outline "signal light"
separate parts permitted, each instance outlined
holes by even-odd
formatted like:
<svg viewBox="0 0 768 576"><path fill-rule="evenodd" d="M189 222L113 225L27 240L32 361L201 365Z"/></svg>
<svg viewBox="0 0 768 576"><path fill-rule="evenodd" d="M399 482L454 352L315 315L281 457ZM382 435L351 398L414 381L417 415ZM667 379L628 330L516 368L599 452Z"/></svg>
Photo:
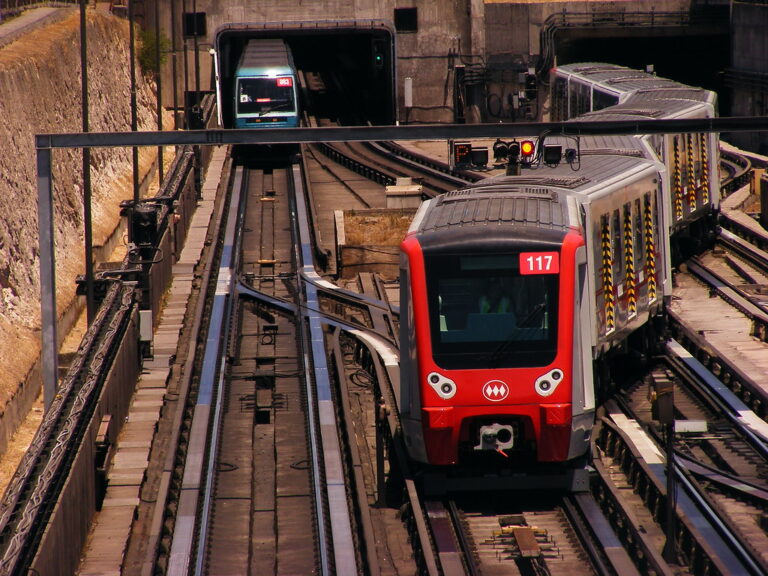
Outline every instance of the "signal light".
<svg viewBox="0 0 768 576"><path fill-rule="evenodd" d="M503 160L507 159L507 175L520 175L520 166L530 167L532 162L535 151L535 141L531 140L523 140L518 142L517 140L505 141L497 139L492 148L495 162L499 165Z"/></svg>
<svg viewBox="0 0 768 576"><path fill-rule="evenodd" d="M533 160L535 148L535 143L530 140L525 140L521 142L521 163L525 166L529 168Z"/></svg>
<svg viewBox="0 0 768 576"><path fill-rule="evenodd" d="M534 152L535 146L534 142L530 140L523 140L520 145L520 152L523 157L532 156Z"/></svg>
<svg viewBox="0 0 768 576"><path fill-rule="evenodd" d="M500 139L497 139L492 148L494 156L494 160L498 162L503 160L508 157L509 149L509 144L505 142Z"/></svg>

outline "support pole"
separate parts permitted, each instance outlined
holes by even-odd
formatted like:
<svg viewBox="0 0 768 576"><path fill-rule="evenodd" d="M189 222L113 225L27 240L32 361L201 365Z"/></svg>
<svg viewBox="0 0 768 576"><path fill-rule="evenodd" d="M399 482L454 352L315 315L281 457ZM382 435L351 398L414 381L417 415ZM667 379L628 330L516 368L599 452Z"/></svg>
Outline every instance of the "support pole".
<svg viewBox="0 0 768 576"><path fill-rule="evenodd" d="M157 127L158 131L163 131L162 84L161 55L160 12L160 1L155 0L155 37L156 51L155 55L156 59L156 72L155 76L157 95ZM158 185L162 186L164 175L164 168L163 147L159 145L157 149L158 155Z"/></svg>
<svg viewBox="0 0 768 576"><path fill-rule="evenodd" d="M87 323L89 327L94 320L96 315L96 309L94 291L94 271L92 251L93 246L92 223L90 157L90 147L84 147L82 153L83 202L84 208L85 271ZM86 14L87 0L80 0L81 60L82 125L83 133L89 133L89 106L88 83L87 48L87 25Z"/></svg>
<svg viewBox="0 0 768 576"><path fill-rule="evenodd" d="M134 6L133 8L134 0L128 0L129 41L130 77L130 87L131 129L132 133L138 131L137 106L137 92L136 73L135 50ZM140 197L139 174L139 154L138 147L134 146L132 149L133 171L133 196L134 202L138 202Z"/></svg>
<svg viewBox="0 0 768 576"><path fill-rule="evenodd" d="M58 377L58 356L56 294L53 195L52 167L50 142L45 142L45 146L39 146L44 137L39 137L36 151L37 161L38 212L39 232L41 299L42 347L42 370L44 397L44 406L46 411L50 408L56 393Z"/></svg>

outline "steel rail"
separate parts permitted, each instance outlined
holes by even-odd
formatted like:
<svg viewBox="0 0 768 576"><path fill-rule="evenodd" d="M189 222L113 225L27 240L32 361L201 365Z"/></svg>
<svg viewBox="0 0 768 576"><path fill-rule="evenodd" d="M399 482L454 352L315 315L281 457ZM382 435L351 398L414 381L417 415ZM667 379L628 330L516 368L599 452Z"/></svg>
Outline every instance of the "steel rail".
<svg viewBox="0 0 768 576"><path fill-rule="evenodd" d="M765 413L765 407L768 403L768 392L754 383L752 378L739 367L728 363L700 334L691 330L685 326L681 317L670 309L668 315L676 339L683 342L685 347L695 349L695 355L708 369L719 377L735 395L748 405L757 413Z"/></svg>
<svg viewBox="0 0 768 576"><path fill-rule="evenodd" d="M695 381L702 384L695 389L707 397L719 413L723 414L744 436L752 447L768 462L768 424L754 412L724 384L717 378L687 350L675 340L669 340L666 345L666 351L675 360L677 365L682 365L695 376Z"/></svg>
<svg viewBox="0 0 768 576"><path fill-rule="evenodd" d="M689 537L697 539L702 550L723 574L747 574L758 575L764 573L764 569L748 548L743 545L721 516L701 493L699 488L687 477L683 479L687 472L683 466L676 462L672 472L681 481L682 491L678 493L676 500L678 516L689 532ZM641 448L636 452L645 464L641 467L655 485L660 497L667 497L661 487L666 485L666 478L670 471L668 463L648 433L637 425L635 435L631 437L623 428L619 429L617 424L624 419L629 423L635 422L628 406L623 404L624 411L630 412L630 419L626 418L617 408L610 414L624 442L634 446L636 438L641 438L646 448Z"/></svg>
<svg viewBox="0 0 768 576"><path fill-rule="evenodd" d="M218 367L218 381L216 389L215 411L211 428L200 523L198 527L198 542L196 548L195 574L199 576L204 573L204 564L207 552L207 542L213 495L213 488L218 461L219 437L223 424L226 366L229 355L220 350L230 341L231 323L236 302L237 286L233 279L240 268L241 245L245 205L244 197L246 177L242 177L243 185L237 180L241 174L236 173L233 186L233 193L230 203L230 209L227 216L222 259L214 297L213 319L217 320L220 329L213 336L209 330L206 348L201 378L205 378L208 373L213 380L216 359L213 353L217 335L220 341ZM207 356L209 348L212 354ZM221 310L220 316L217 309Z"/></svg>
<svg viewBox="0 0 768 576"><path fill-rule="evenodd" d="M167 574L171 576L186 576L194 559L195 574L201 574L210 504L212 476L215 465L222 409L226 355L222 349L228 329L234 298L233 270L237 263L236 248L241 217L241 198L244 179L239 167L232 190L216 284L197 395L192 420L184 470L180 490L178 508L169 554Z"/></svg>
<svg viewBox="0 0 768 576"><path fill-rule="evenodd" d="M467 552L462 548L461 543L457 541L455 519L449 506L446 506L444 502L437 500L429 500L423 503L434 541L443 576L464 576L470 568L463 563ZM477 572L468 572L473 575Z"/></svg>
<svg viewBox="0 0 768 576"><path fill-rule="evenodd" d="M611 525L617 532L626 548L632 547L632 557L642 574L651 572L661 576L674 576L675 572L663 558L656 542L652 540L643 526L631 521L634 514L622 492L625 488L617 488L609 479L609 474L601 461L596 459L593 464L598 474L598 480L591 490L595 496L602 504L601 509L609 518ZM641 477L651 479L647 463L640 456L639 450L633 445L629 444L615 423L604 417L599 423L601 437L618 437L627 448L627 457L634 467L628 472L621 463L621 468L627 475L636 480ZM655 487L659 501L663 497L660 488L650 481L648 488ZM639 494L646 494L649 490L644 486L642 491L638 490Z"/></svg>
<svg viewBox="0 0 768 576"><path fill-rule="evenodd" d="M694 476L705 479L708 482L714 483L723 489L735 495L739 498L751 501L764 508L768 508L768 489L764 486L760 486L754 483L745 481L735 476L719 471L696 460L676 450L676 456L678 463Z"/></svg>
<svg viewBox="0 0 768 576"><path fill-rule="evenodd" d="M339 384L339 401L343 419L350 463L349 468L350 483L354 488L350 496L356 503L356 514L362 535L362 542L361 546L365 551L364 559L365 567L365 572L372 574L381 574L381 569L377 553L377 545L368 500L368 495L364 478L362 462L360 451L354 437L355 433L354 427L350 424L353 418L349 391L344 381L346 377L339 330L334 330L331 336L333 344L333 366L336 379Z"/></svg>
<svg viewBox="0 0 768 576"><path fill-rule="evenodd" d="M354 574L358 572L354 543L352 521L348 504L345 475L341 461L341 449L332 396L323 329L316 285L307 279L319 279L314 266L311 232L309 226L301 166L295 163L290 170L291 204L294 211L295 247L300 278L305 297L306 309L302 311L302 318L306 317L309 333L304 337L309 347L304 356L310 441L310 450L312 457L318 533L321 562L320 570L322 575L341 574ZM329 547L333 555L332 559L328 556ZM329 526L330 534L326 534L325 527ZM324 510L327 501L328 513Z"/></svg>
<svg viewBox="0 0 768 576"><path fill-rule="evenodd" d="M419 166L423 166L428 168L435 173L440 173L450 177L457 187L465 186L469 182L476 182L486 177L474 172L457 169L452 169L448 164L437 159L405 148L393 141L383 141L371 144L375 146L386 149L400 158L405 159Z"/></svg>
<svg viewBox="0 0 768 576"><path fill-rule="evenodd" d="M164 532L165 512L168 506L170 495L173 491L174 471L180 452L177 447L186 441L181 439L185 436L183 423L185 418L185 405L192 391L192 382L195 375L193 367L197 353L197 343L205 328L205 308L204 303L212 289L211 279L215 271L213 267L217 257L214 245L201 259L200 296L191 323L188 342L184 350L179 352L179 356L184 358L181 363L183 368L178 387L176 402L177 408L173 414L170 435L166 445L173 448L167 450L164 459L154 506L150 513L151 525L142 567L142 576L149 576L154 573L160 556L167 558L169 547L162 544L165 539L170 542L172 535L167 536ZM211 223L211 237L219 238L223 219L222 210L215 210ZM241 174L236 172L233 186L240 186ZM226 181L229 182L231 172L227 171Z"/></svg>
<svg viewBox="0 0 768 576"><path fill-rule="evenodd" d="M704 496L698 486L692 482L685 470L679 463L675 462L674 472L685 489L684 495L688 496L697 508L701 510L709 525L706 526L699 524L698 529L706 529L711 526L717 533L722 540L723 546L718 542L715 535L711 534L708 540L715 550L719 552L719 556L726 564L729 576L740 574L750 574L754 576L761 576L765 574L765 568L750 550L742 543L740 539L730 528ZM684 498L677 501L679 506L685 506ZM694 523L698 520L694 517Z"/></svg>
<svg viewBox="0 0 768 576"><path fill-rule="evenodd" d="M743 239L727 229L720 229L717 240L729 249L736 253L755 266L761 269L764 273L768 273L768 252Z"/></svg>
<svg viewBox="0 0 768 576"><path fill-rule="evenodd" d="M732 286L718 274L707 267L700 261L695 258L686 262L689 271L714 289L721 297L750 318L757 324L764 326L768 326L768 312L762 307L757 305L740 291Z"/></svg>
<svg viewBox="0 0 768 576"><path fill-rule="evenodd" d="M590 558L590 562L599 576L612 576L616 574L623 576L640 576L640 572L630 557L628 552L614 531L605 515L600 508L593 495L584 493L576 493L563 498L563 510L571 523L580 539L583 546Z"/></svg>

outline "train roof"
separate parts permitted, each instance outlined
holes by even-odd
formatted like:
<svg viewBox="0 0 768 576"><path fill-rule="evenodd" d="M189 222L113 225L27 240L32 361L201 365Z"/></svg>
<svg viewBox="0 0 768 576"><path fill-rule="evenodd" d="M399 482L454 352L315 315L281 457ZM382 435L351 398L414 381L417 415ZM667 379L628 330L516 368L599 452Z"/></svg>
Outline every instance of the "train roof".
<svg viewBox="0 0 768 576"><path fill-rule="evenodd" d="M692 89L683 84L642 71L607 63L579 63L559 66L554 70L556 75L576 78L588 84L600 86L607 90L621 94L631 94L642 90L681 89Z"/></svg>
<svg viewBox="0 0 768 576"><path fill-rule="evenodd" d="M449 227L481 227L484 233L493 233L494 228L488 228L488 224L504 224L541 229L562 230L579 225L578 206L612 193L618 187L658 175L659 164L640 155L639 151L610 149L600 150L583 150L578 164L570 165L564 162L553 168L541 165L534 169L527 169L517 176L498 176L488 178L464 188L441 195L429 202L429 207L412 229L419 233L438 232Z"/></svg>
<svg viewBox="0 0 768 576"><path fill-rule="evenodd" d="M659 162L645 155L645 150L640 146L633 146L632 141L640 140L635 138L620 138L613 141L621 146L614 147L610 146L611 139L607 138L591 140L591 137L583 137L586 146L579 146L579 156L571 165L563 160L555 167L540 164L536 167L524 169L519 176L499 176L486 179L472 186L472 190L479 190L486 186L503 186L509 189L522 188L555 189L572 194L576 203L589 203L594 199L611 193L617 187L626 185L649 177L656 177L662 167Z"/></svg>
<svg viewBox="0 0 768 576"><path fill-rule="evenodd" d="M607 145L601 148L599 144L610 144L610 139L603 137L602 141L598 139L591 141L587 137L583 138L590 146L579 147L580 157L572 165L562 160L556 168L540 164L537 168L524 170L520 176L503 176L498 179L509 184L525 180L538 180L545 186L555 186L574 191L583 202L589 197L608 193L614 184L624 184L658 171L660 165L657 161L647 158L640 147L632 147L633 138L614 140L622 146L613 147Z"/></svg>
<svg viewBox="0 0 768 576"><path fill-rule="evenodd" d="M573 120L582 122L591 121L614 120L661 119L688 118L709 118L715 116L715 110L711 103L704 100L678 99L661 97L656 99L649 94L635 94L626 99L623 103L596 111L586 113Z"/></svg>
<svg viewBox="0 0 768 576"><path fill-rule="evenodd" d="M467 227L480 226L486 229L489 224L506 224L564 231L572 224L566 197L568 193L561 190L539 186L511 185L501 182L491 184L486 184L445 193L430 201L429 209L425 212L416 229L419 233L429 233L457 226Z"/></svg>
<svg viewBox="0 0 768 576"><path fill-rule="evenodd" d="M628 156L638 158L650 158L655 159L648 147L642 140L632 135L586 135L577 137L549 136L544 141L544 145L560 145L562 149L575 148L583 155ZM633 115L625 118L610 118L618 120L638 120ZM590 120L597 120L597 118L590 118Z"/></svg>
<svg viewBox="0 0 768 576"><path fill-rule="evenodd" d="M250 39L244 49L236 72L236 76L274 76L288 74L293 74L293 63L291 54L285 42L280 39Z"/></svg>

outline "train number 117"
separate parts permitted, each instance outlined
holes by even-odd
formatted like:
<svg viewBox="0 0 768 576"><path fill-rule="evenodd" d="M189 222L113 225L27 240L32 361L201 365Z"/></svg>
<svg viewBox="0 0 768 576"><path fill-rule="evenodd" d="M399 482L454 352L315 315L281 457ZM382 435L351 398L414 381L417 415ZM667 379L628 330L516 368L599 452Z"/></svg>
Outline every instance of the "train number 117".
<svg viewBox="0 0 768 576"><path fill-rule="evenodd" d="M559 252L524 252L520 254L519 266L521 275L542 274L555 274L559 273Z"/></svg>

